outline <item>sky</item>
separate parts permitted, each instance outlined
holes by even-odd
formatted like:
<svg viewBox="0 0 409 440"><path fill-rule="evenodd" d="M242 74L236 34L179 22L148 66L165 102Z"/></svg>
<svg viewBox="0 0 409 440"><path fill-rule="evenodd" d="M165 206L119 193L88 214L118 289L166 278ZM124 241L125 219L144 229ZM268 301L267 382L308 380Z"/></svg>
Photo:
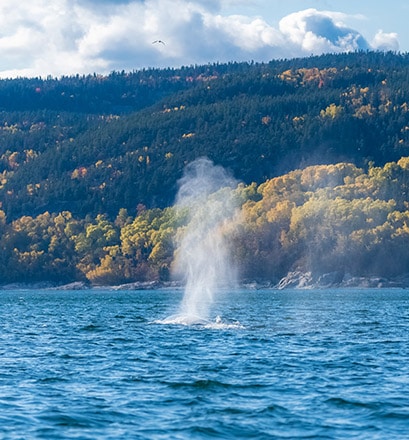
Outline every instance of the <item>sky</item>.
<svg viewBox="0 0 409 440"><path fill-rule="evenodd" d="M404 52L409 51L409 2L404 0L143 0L0 0L0 78L59 76L81 74L107 74L113 71L130 71L154 67L161 68L234 61L253 61L262 62L280 58L288 58L360 50L390 50Z"/></svg>

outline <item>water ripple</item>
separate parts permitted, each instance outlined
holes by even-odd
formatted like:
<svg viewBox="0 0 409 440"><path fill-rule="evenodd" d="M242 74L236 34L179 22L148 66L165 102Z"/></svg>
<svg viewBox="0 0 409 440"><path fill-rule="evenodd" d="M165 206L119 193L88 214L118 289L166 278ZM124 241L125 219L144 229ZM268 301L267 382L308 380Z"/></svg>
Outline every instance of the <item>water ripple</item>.
<svg viewBox="0 0 409 440"><path fill-rule="evenodd" d="M407 361L409 354L409 296L406 290L357 292L285 292L279 291L233 292L215 304L214 317L205 322L185 325L164 323L163 316L171 316L180 300L180 292L159 291L139 292L115 291L88 292L34 291L21 292L3 291L0 297L0 390L0 439L191 439L224 438L291 439L295 438L334 439L400 439L409 437L409 367Z"/></svg>

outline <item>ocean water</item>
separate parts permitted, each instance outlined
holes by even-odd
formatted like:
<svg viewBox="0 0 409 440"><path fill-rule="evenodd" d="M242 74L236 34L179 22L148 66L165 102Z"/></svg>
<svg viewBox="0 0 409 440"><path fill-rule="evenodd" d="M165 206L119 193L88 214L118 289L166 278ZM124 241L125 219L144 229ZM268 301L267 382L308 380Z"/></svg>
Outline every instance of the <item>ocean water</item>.
<svg viewBox="0 0 409 440"><path fill-rule="evenodd" d="M198 325L166 324L166 318L176 313L182 297L181 291L121 291L105 290L73 291L33 290L0 291L0 439L216 439L400 439L409 438L409 291L396 289L364 290L344 290L275 291L271 290L222 292L212 307L210 321Z"/></svg>

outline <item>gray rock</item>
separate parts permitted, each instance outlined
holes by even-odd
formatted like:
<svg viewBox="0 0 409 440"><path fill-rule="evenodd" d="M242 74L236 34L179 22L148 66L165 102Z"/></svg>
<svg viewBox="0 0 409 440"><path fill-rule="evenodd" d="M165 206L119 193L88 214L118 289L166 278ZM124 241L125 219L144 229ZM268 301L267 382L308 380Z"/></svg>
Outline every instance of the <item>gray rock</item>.
<svg viewBox="0 0 409 440"><path fill-rule="evenodd" d="M297 289L307 288L311 288L313 285L313 280L311 272L293 271L295 272L289 272L286 277L282 278L279 282L277 286L278 289L299 288Z"/></svg>
<svg viewBox="0 0 409 440"><path fill-rule="evenodd" d="M82 290L89 289L90 287L87 283L80 281L76 282L74 282L64 285L55 287L55 289L60 290Z"/></svg>

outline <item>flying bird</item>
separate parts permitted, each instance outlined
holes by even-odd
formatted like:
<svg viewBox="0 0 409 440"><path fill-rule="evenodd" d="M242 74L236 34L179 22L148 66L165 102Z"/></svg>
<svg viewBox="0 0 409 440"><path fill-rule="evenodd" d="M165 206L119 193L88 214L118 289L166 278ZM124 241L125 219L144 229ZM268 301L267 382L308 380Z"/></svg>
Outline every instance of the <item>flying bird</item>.
<svg viewBox="0 0 409 440"><path fill-rule="evenodd" d="M165 42L161 40L156 40L151 43L153 44L159 44L157 43L165 45Z"/></svg>

